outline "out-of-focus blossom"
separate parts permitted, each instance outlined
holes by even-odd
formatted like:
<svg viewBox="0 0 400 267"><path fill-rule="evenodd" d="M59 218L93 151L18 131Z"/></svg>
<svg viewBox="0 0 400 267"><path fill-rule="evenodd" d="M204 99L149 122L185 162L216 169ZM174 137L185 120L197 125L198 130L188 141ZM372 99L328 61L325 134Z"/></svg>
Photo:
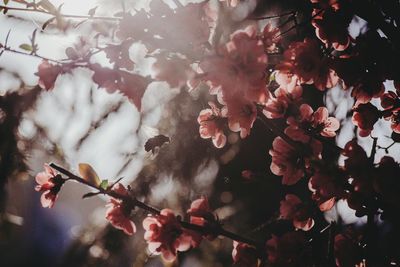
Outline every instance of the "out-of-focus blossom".
<svg viewBox="0 0 400 267"><path fill-rule="evenodd" d="M143 224L145 231L144 238L147 242L149 251L153 254L157 255L161 254L166 261L174 261L178 251L186 251L192 247L198 246L201 240L201 235L185 229L181 226L179 221L171 209L164 209L157 215L152 215L144 219Z"/></svg>
<svg viewBox="0 0 400 267"><path fill-rule="evenodd" d="M51 64L48 60L44 60L38 67L38 72L34 74L38 76L39 76L39 81L38 83L41 88L46 90L50 90L54 88L55 83L58 76L63 73L63 69L61 65L59 65Z"/></svg>
<svg viewBox="0 0 400 267"><path fill-rule="evenodd" d="M233 245L232 257L236 266L251 267L255 267L259 266L258 256L257 251L254 247L245 243L241 243L234 240Z"/></svg>
<svg viewBox="0 0 400 267"><path fill-rule="evenodd" d="M161 81L165 81L172 87L180 87L185 85L188 80L194 81L195 76L195 72L193 70L190 65L190 61L186 59L177 56L173 56L166 58L164 54L160 54L162 55L157 57L157 61L153 64L152 69L154 70L156 79Z"/></svg>
<svg viewBox="0 0 400 267"><path fill-rule="evenodd" d="M366 103L368 104L360 104L354 108L354 112L352 117L352 121L359 129L359 135L363 137L365 137L369 135L373 129L375 124L381 116L381 114L377 108L372 104L370 103Z"/></svg>
<svg viewBox="0 0 400 267"><path fill-rule="evenodd" d="M210 233L206 235L207 239L212 240L217 237L217 230L221 227L216 217L210 208L207 198L203 197L193 201L190 208L187 213L190 217L190 223L198 225L204 227L208 229Z"/></svg>
<svg viewBox="0 0 400 267"><path fill-rule="evenodd" d="M220 148L224 147L226 143L226 136L223 131L223 127L226 122L226 112L218 108L213 102L209 102L210 108L202 110L198 116L197 120L200 125L199 131L202 138L206 139L211 138L213 143L215 147Z"/></svg>
<svg viewBox="0 0 400 267"><path fill-rule="evenodd" d="M204 74L202 79L210 84L211 92L216 93L221 89L223 97L227 99L234 95L251 101L258 102L263 101L266 96L266 91L265 72L267 65L267 57L264 51L264 46L257 34L257 29L254 25L248 27L244 30L234 32L231 36L230 41L218 48L216 53L207 57L199 63L199 67Z"/></svg>
<svg viewBox="0 0 400 267"><path fill-rule="evenodd" d="M55 202L58 197L58 194L62 186L66 180L61 177L56 171L52 169L49 165L45 164L44 167L44 172L41 172L36 175L35 179L38 184L35 188L36 191L43 192L41 196L41 203L44 208L51 208L54 206Z"/></svg>
<svg viewBox="0 0 400 267"><path fill-rule="evenodd" d="M322 56L317 40L305 39L304 42L298 42L292 43L284 53L284 61L277 65L276 69L284 73L291 73L298 77L300 83L314 84L319 90L323 90L331 88L337 85L339 78L330 65L330 60Z"/></svg>
<svg viewBox="0 0 400 267"><path fill-rule="evenodd" d="M282 219L288 220L292 220L294 227L302 230L307 231L311 229L314 225L314 221L311 217L310 211L300 199L296 195L290 194L285 195L285 199L280 202L280 214Z"/></svg>
<svg viewBox="0 0 400 267"><path fill-rule="evenodd" d="M295 232L289 232L280 237L273 235L271 239L266 242L266 247L268 258L268 262L273 266L298 266L299 263L306 264L308 251L307 246L308 246L307 241L305 237L304 232L297 231Z"/></svg>
<svg viewBox="0 0 400 267"><path fill-rule="evenodd" d="M262 32L262 36L261 36L264 46L266 52L270 53L275 52L277 48L277 44L280 40L281 39L280 35L280 31L279 28L275 27L268 23L264 28Z"/></svg>
<svg viewBox="0 0 400 267"><path fill-rule="evenodd" d="M106 212L106 219L116 228L124 231L126 234L131 235L136 232L136 227L133 221L129 218L132 208L129 204L119 199L111 198L110 202L106 205L108 208ZM123 196L128 196L128 192L122 184L119 183L114 186L113 191Z"/></svg>
<svg viewBox="0 0 400 267"><path fill-rule="evenodd" d="M232 7L236 7L240 1L241 0L218 0L221 2L226 2L228 6Z"/></svg>

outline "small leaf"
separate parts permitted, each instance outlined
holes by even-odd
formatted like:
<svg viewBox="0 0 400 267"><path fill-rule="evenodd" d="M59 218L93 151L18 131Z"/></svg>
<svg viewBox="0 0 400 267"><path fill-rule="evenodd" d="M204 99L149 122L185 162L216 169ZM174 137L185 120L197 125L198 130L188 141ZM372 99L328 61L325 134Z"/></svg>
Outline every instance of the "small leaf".
<svg viewBox="0 0 400 267"><path fill-rule="evenodd" d="M99 192L91 192L84 194L82 197L82 199L88 198L99 194Z"/></svg>
<svg viewBox="0 0 400 267"><path fill-rule="evenodd" d="M102 180L100 184L100 187L105 190L107 190L109 182L108 184L108 180Z"/></svg>
<svg viewBox="0 0 400 267"><path fill-rule="evenodd" d="M85 163L80 163L79 166L79 172L82 177L87 181L92 184L96 186L98 186L101 184L100 179L95 171L89 164Z"/></svg>
<svg viewBox="0 0 400 267"><path fill-rule="evenodd" d="M9 0L3 0L3 1L6 6L9 2Z"/></svg>
<svg viewBox="0 0 400 267"><path fill-rule="evenodd" d="M99 6L97 6L93 8L88 11L88 15L92 17L94 16L96 11L98 7Z"/></svg>
<svg viewBox="0 0 400 267"><path fill-rule="evenodd" d="M18 47L26 51L30 51L29 52L33 51L33 49L31 45L29 44L22 44Z"/></svg>

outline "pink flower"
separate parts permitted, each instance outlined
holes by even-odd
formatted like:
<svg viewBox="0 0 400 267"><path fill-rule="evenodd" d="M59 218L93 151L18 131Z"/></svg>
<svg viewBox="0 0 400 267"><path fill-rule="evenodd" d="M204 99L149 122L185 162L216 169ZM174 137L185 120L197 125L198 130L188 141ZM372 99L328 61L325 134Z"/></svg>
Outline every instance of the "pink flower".
<svg viewBox="0 0 400 267"><path fill-rule="evenodd" d="M295 141L300 141L299 145L303 144L302 150L289 144L280 137L275 138L272 145L272 149L268 152L272 156L272 160L270 168L275 175L282 176L282 184L288 185L292 185L298 182L303 177L305 173L310 167L311 159L321 158L322 146L320 142L307 136L288 136ZM285 130L286 135L291 133Z"/></svg>
<svg viewBox="0 0 400 267"><path fill-rule="evenodd" d="M110 202L106 205L108 208L106 212L106 219L116 228L124 231L126 234L131 235L136 232L136 227L134 223L129 218L130 213L132 208L129 204L119 199L111 198ZM114 186L113 191L123 196L128 196L128 192L122 184L118 183L118 184Z"/></svg>
<svg viewBox="0 0 400 267"><path fill-rule="evenodd" d="M217 237L217 231L220 227L220 225L214 214L210 208L207 198L203 197L193 201L190 208L187 213L190 217L190 223L198 225L204 227L208 229L210 233L206 234L207 239L212 240ZM212 233L215 232L215 234Z"/></svg>
<svg viewBox="0 0 400 267"><path fill-rule="evenodd" d="M266 97L266 91L265 72L267 65L267 58L264 51L264 46L257 34L257 30L255 26L250 26L242 31L237 31L232 34L229 42L218 48L216 53L208 57L201 61L199 66L204 75L203 80L209 83L212 91L215 93L221 89L224 98L228 98L234 95L245 98L250 101L260 102Z"/></svg>
<svg viewBox="0 0 400 267"><path fill-rule="evenodd" d="M236 241L233 242L233 247L232 256L234 263L240 266L253 267L257 267L258 265L258 256L257 251L254 247L249 245L245 243L240 243Z"/></svg>
<svg viewBox="0 0 400 267"><path fill-rule="evenodd" d="M66 180L61 177L61 175L57 174L49 165L45 164L44 167L45 171L40 173L36 175L35 179L38 184L35 188L36 191L44 192L41 196L41 203L44 208L51 208L53 207L58 196L59 191Z"/></svg>
<svg viewBox="0 0 400 267"><path fill-rule="evenodd" d="M270 52L270 53L275 51L277 48L276 44L280 41L281 37L280 36L280 32L279 28L275 27L268 23L264 28L262 34L262 40L264 45L265 51Z"/></svg>
<svg viewBox="0 0 400 267"><path fill-rule="evenodd" d="M320 107L314 112L312 108L307 104L302 104L299 109L300 112L298 118L291 117L288 119L289 127L288 131L303 131L307 135L320 135L326 137L333 137L337 134L334 132L339 129L340 125L339 121L333 117L329 117L328 109L324 107Z"/></svg>
<svg viewBox="0 0 400 267"><path fill-rule="evenodd" d="M290 194L285 195L285 200L280 201L280 214L282 219L289 220L293 220L293 227L306 231L310 230L314 225L314 220L310 217L310 213L308 209L296 195Z"/></svg>
<svg viewBox="0 0 400 267"><path fill-rule="evenodd" d="M278 118L282 118L286 117L290 115L295 115L292 113L296 113L301 100L302 90L302 86L293 86L293 88L288 89L282 88L278 88L274 93L274 97L269 98L264 106L263 113L267 118L273 119Z"/></svg>
<svg viewBox="0 0 400 267"><path fill-rule="evenodd" d="M228 125L230 130L236 132L240 132L240 137L243 138L247 137L250 133L250 131L257 116L257 109L255 104L239 96L235 96L226 100L226 108L228 120Z"/></svg>
<svg viewBox="0 0 400 267"><path fill-rule="evenodd" d="M368 104L360 104L356 107L354 108L354 112L352 117L352 121L359 129L359 135L362 137L368 136L370 134L374 127L374 125L378 120L381 116L380 112L379 111L375 106L370 103L366 103Z"/></svg>
<svg viewBox="0 0 400 267"><path fill-rule="evenodd" d="M212 102L208 102L211 108L202 110L199 115L197 120L200 125L199 131L202 138L206 139L211 138L214 146L218 148L222 148L226 143L226 137L222 129L223 126L226 119L224 118L225 116L221 110Z"/></svg>
<svg viewBox="0 0 400 267"><path fill-rule="evenodd" d="M148 244L148 248L151 253L157 255L161 254L166 261L174 261L178 251L185 251L192 247L198 246L201 240L201 235L185 229L184 229L171 209L163 209L159 214L150 216L144 219L143 226L146 231L144 237Z"/></svg>

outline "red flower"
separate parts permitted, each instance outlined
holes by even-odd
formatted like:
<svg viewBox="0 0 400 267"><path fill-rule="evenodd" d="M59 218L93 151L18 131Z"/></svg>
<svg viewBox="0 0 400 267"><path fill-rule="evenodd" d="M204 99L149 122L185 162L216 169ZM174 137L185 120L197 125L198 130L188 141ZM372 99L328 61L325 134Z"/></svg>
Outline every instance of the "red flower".
<svg viewBox="0 0 400 267"><path fill-rule="evenodd" d="M35 179L38 184L35 188L36 191L44 192L41 196L41 203L44 208L52 208L54 205L57 198L62 185L64 184L65 180L50 167L49 165L45 164L44 167L45 171L40 173L36 175Z"/></svg>
<svg viewBox="0 0 400 267"><path fill-rule="evenodd" d="M39 86L43 89L50 90L54 88L54 85L56 80L59 75L63 73L63 69L62 66L49 63L48 60L43 60L41 64L40 64L38 68L38 72L34 74L38 76L39 76Z"/></svg>
<svg viewBox="0 0 400 267"><path fill-rule="evenodd" d="M352 121L359 129L359 135L363 137L367 136L370 134L374 127L374 125L378 120L381 116L380 112L379 111L373 104L369 103L365 104L360 104L356 107L354 108L354 112L352 117Z"/></svg>
<svg viewBox="0 0 400 267"><path fill-rule="evenodd" d="M226 137L222 129L225 119L224 120L225 115L223 113L213 102L208 102L211 108L202 110L199 115L197 120L200 125L199 131L201 137L205 139L212 138L212 141L215 147L222 148L226 143Z"/></svg>
<svg viewBox="0 0 400 267"><path fill-rule="evenodd" d="M310 178L308 186L310 191L313 193L312 198L316 201L319 206L320 210L324 212L325 211L329 210L334 206L336 202L336 198L341 197L341 188L337 184L334 179L334 175L329 175L318 171ZM337 176L341 174L337 174Z"/></svg>
<svg viewBox="0 0 400 267"><path fill-rule="evenodd" d="M136 226L129 218L130 213L132 209L129 205L122 200L113 198L112 197L110 201L107 205L108 208L106 212L106 219L116 228L124 231L126 234L131 235L136 232ZM123 196L128 196L128 192L122 184L118 183L118 184L114 186L113 191Z"/></svg>
<svg viewBox="0 0 400 267"><path fill-rule="evenodd" d="M205 236L210 240L214 240L217 236L217 234L213 234L213 230L217 231L220 226L220 225L214 214L210 208L209 205L207 198L203 197L191 202L191 206L187 213L190 217L190 222L197 225L202 226L206 228L211 232Z"/></svg>
<svg viewBox="0 0 400 267"><path fill-rule="evenodd" d="M233 242L233 247L232 256L234 263L239 266L250 267L256 267L258 266L258 262L257 251L254 247L244 243L240 243L236 241Z"/></svg>
<svg viewBox="0 0 400 267"><path fill-rule="evenodd" d="M306 231L310 230L314 225L314 220L310 217L310 213L308 209L296 195L290 194L285 195L285 200L280 201L280 214L282 219L289 220L293 220L293 227Z"/></svg>
<svg viewBox="0 0 400 267"><path fill-rule="evenodd" d="M352 15L342 9L338 1L332 0L312 0L310 1L318 5L316 9L313 10L313 18L312 25L315 27L316 35L324 44L325 42L326 47L330 47L330 46L339 51L343 51L348 47L350 43L350 39L348 29L352 16Z"/></svg>
<svg viewBox="0 0 400 267"><path fill-rule="evenodd" d="M151 253L157 255L161 254L166 261L171 261L175 260L178 251L185 251L192 247L198 246L201 240L201 236L198 234L182 228L179 221L172 211L168 209L162 209L159 215L153 215L144 219L143 226L146 231L144 237L148 244L148 248Z"/></svg>
<svg viewBox="0 0 400 267"><path fill-rule="evenodd" d="M381 106L386 110L382 113L386 120L391 120L391 127L394 132L399 133L400 133L400 103L399 96L400 90L396 90L396 92L390 91L386 93L381 96Z"/></svg>

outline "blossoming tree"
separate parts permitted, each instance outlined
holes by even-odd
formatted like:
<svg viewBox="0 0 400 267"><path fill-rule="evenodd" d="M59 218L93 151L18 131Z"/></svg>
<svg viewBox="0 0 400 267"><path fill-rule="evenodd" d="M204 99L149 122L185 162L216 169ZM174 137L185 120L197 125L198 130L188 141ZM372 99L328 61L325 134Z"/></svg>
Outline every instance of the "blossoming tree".
<svg viewBox="0 0 400 267"><path fill-rule="evenodd" d="M123 95L143 115L143 99L150 87L160 82L186 96L195 114L185 121L198 130L194 138L200 147L177 151L172 157L184 154L180 168L184 169L189 154L212 155L219 160L220 169L216 179L214 192L207 193L190 189L190 183L186 185L188 193L179 210L159 203L154 205L146 193L140 193L142 171L131 185L123 179L100 179L93 167L81 162L76 173L73 166L50 163L44 164L44 171L36 175L36 190L41 193L40 202L45 209L55 206L65 186L71 182L79 183L90 190L82 199L101 197L106 199L104 217L114 228L136 239L144 239L141 250L147 246L148 258L158 255L165 264L180 264L191 251L206 251L222 238L229 241L230 258L220 262L228 266L394 266L400 265L399 234L399 219L400 159L395 149L400 135L400 70L395 66L400 57L400 4L397 0L374 1L348 0L274 1L237 0L171 1L152 0L143 8L130 8L128 2L112 15L101 13L101 3L85 14L75 15L64 13L63 7L49 1L9 0L0 5L3 14L10 17L19 12L44 14L48 18L30 36L30 42L14 47L10 45L10 32L0 43L0 55L15 54L40 59L38 67L32 70L37 78L37 84L23 93L6 93L0 101L2 139L10 132L12 137L25 110L17 107L21 102L10 106L11 99L57 91L62 77L84 70L98 89ZM49 27L56 34L79 28L90 24L90 33L65 49L65 58L54 58L43 52L37 41ZM158 170L163 172L163 151L168 151L187 140L177 134L167 135L159 134L147 139L144 148L159 164ZM14 169L22 168L24 150L15 143L1 144L1 185L5 184ZM251 223L238 226L240 220L223 220L232 197L242 201L242 208ZM143 71L143 63L132 60L132 48L138 45L144 48L144 58L151 58L150 72ZM351 101L351 106L340 119L334 102ZM348 223L339 210L353 213L361 219ZM167 117L185 116L179 109L175 114L165 107ZM386 134L379 130L382 123L388 125ZM183 135L189 128L182 127L176 131ZM233 209L240 214L240 206Z"/></svg>

